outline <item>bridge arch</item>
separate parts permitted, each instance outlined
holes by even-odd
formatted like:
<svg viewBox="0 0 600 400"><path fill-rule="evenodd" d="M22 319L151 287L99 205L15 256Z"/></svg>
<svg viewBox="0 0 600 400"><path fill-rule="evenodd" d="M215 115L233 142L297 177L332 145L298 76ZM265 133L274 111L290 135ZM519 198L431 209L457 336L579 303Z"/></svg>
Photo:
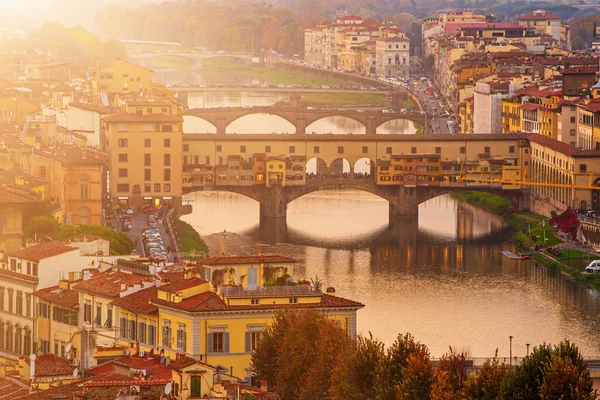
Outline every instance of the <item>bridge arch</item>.
<svg viewBox="0 0 600 400"><path fill-rule="evenodd" d="M415 134L417 130L416 123L410 118L406 118L401 115L396 118L390 119L379 124L376 128L376 134Z"/></svg>
<svg viewBox="0 0 600 400"><path fill-rule="evenodd" d="M330 116L320 117L312 121L307 121L306 133L327 134L330 133L341 133L366 134L366 127L365 122L350 116L332 115ZM335 131L326 131L325 125L335 124L336 126Z"/></svg>
<svg viewBox="0 0 600 400"><path fill-rule="evenodd" d="M364 157L357 160L356 161L353 166L354 173L366 177L366 176L373 177L375 170L375 163L369 157Z"/></svg>
<svg viewBox="0 0 600 400"><path fill-rule="evenodd" d="M276 112L267 113L263 111L253 111L250 108L247 112L234 119L225 126L226 133L259 133L269 131L271 131L266 133L278 133L293 134L297 131L294 122L285 116L281 115ZM279 119L271 119L271 123L267 123L268 127L261 127L255 128L258 132L249 131L249 132L242 131L241 129L249 129L245 127L247 126L259 124L265 124L260 121L259 122L257 117L276 117ZM288 124L282 123L284 121ZM250 122L248 119L250 117Z"/></svg>
<svg viewBox="0 0 600 400"><path fill-rule="evenodd" d="M313 157L306 162L305 170L307 174L318 176L322 176L326 175L328 170L328 166L326 162L322 158L318 157Z"/></svg>
<svg viewBox="0 0 600 400"><path fill-rule="evenodd" d="M347 159L342 157L337 157L339 158L334 159L329 166L328 173L331 176L335 176L339 177L346 176L350 176L353 170L353 165Z"/></svg>
<svg viewBox="0 0 600 400"><path fill-rule="evenodd" d="M201 117L189 115L184 115L183 117L184 121L183 126L183 131L186 133L217 133L217 127L211 122Z"/></svg>

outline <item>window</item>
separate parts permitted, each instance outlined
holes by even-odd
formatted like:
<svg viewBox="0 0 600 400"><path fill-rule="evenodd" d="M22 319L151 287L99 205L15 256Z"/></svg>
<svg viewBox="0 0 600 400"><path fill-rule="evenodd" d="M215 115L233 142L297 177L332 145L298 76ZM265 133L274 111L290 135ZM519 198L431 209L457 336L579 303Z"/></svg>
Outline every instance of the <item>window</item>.
<svg viewBox="0 0 600 400"><path fill-rule="evenodd" d="M515 153L515 146L509 146L509 153Z"/></svg>
<svg viewBox="0 0 600 400"><path fill-rule="evenodd" d="M393 147L390 146L386 147L386 154L392 154L392 148Z"/></svg>
<svg viewBox="0 0 600 400"><path fill-rule="evenodd" d="M368 146L363 146L362 149L362 153L364 154L368 153Z"/></svg>
<svg viewBox="0 0 600 400"><path fill-rule="evenodd" d="M189 144L183 144L183 150L184 152L188 152L189 150Z"/></svg>
<svg viewBox="0 0 600 400"><path fill-rule="evenodd" d="M153 111L151 107L148 107L146 110L148 114L152 114L152 110Z"/></svg>
<svg viewBox="0 0 600 400"><path fill-rule="evenodd" d="M460 152L461 154L465 154L466 152L466 148L465 146L461 146L460 148Z"/></svg>
<svg viewBox="0 0 600 400"><path fill-rule="evenodd" d="M177 350L184 352L186 351L186 328L184 324L179 324L177 332Z"/></svg>
<svg viewBox="0 0 600 400"><path fill-rule="evenodd" d="M253 331L246 332L246 352L250 352L255 350L258 346L259 343L263 336L263 331L261 330L251 330Z"/></svg>
<svg viewBox="0 0 600 400"><path fill-rule="evenodd" d="M156 344L156 327L153 321L148 325L147 330L148 330L147 335L147 344L153 346L157 345Z"/></svg>
<svg viewBox="0 0 600 400"><path fill-rule="evenodd" d="M229 353L229 333L224 331L216 331L209 333L208 341L208 345L209 349L211 349L213 353Z"/></svg>
<svg viewBox="0 0 600 400"><path fill-rule="evenodd" d="M31 317L32 311L32 295L30 294L26 294L25 299L25 313L27 317Z"/></svg>
<svg viewBox="0 0 600 400"><path fill-rule="evenodd" d="M7 290L8 298L8 310L11 314L13 311L14 293L14 289L10 288Z"/></svg>
<svg viewBox="0 0 600 400"><path fill-rule="evenodd" d="M21 315L23 315L23 292L21 291L17 291L16 294L16 314Z"/></svg>
<svg viewBox="0 0 600 400"><path fill-rule="evenodd" d="M587 172L587 165L585 164L580 164L580 169L579 167L580 172Z"/></svg>
<svg viewBox="0 0 600 400"><path fill-rule="evenodd" d="M488 153L487 154L491 153L490 148L490 146L485 146L484 149L484 153Z"/></svg>
<svg viewBox="0 0 600 400"><path fill-rule="evenodd" d="M293 297L289 298L289 303L292 304L297 304L298 302L298 301L297 297Z"/></svg>
<svg viewBox="0 0 600 400"><path fill-rule="evenodd" d="M118 173L119 177L123 178L128 176L128 170L125 168L120 168L118 171Z"/></svg>
<svg viewBox="0 0 600 400"><path fill-rule="evenodd" d="M151 154L146 153L145 155L144 153L144 166L151 166Z"/></svg>
<svg viewBox="0 0 600 400"><path fill-rule="evenodd" d="M171 145L171 139L164 139L164 146L165 148L169 148Z"/></svg>
<svg viewBox="0 0 600 400"><path fill-rule="evenodd" d="M151 147L151 139L144 139L144 147L149 148Z"/></svg>
<svg viewBox="0 0 600 400"><path fill-rule="evenodd" d="M154 185L154 192L160 192L161 190L161 184L157 184L159 183L155 184Z"/></svg>
<svg viewBox="0 0 600 400"><path fill-rule="evenodd" d="M171 323L169 320L164 320L164 322L162 330L162 346L164 347L168 347L169 349L171 342L171 336L172 332Z"/></svg>
<svg viewBox="0 0 600 400"><path fill-rule="evenodd" d="M119 330L119 334L121 338L126 338L127 336L127 318L126 316L122 316L120 319Z"/></svg>
<svg viewBox="0 0 600 400"><path fill-rule="evenodd" d="M118 156L118 161L121 162L128 162L128 154L126 153L120 153Z"/></svg>
<svg viewBox="0 0 600 400"><path fill-rule="evenodd" d="M222 145L216 145L216 152L222 152Z"/></svg>
<svg viewBox="0 0 600 400"><path fill-rule="evenodd" d="M49 304L45 303L39 303L39 314L40 318L44 318L48 319L49 317L49 311L50 307Z"/></svg>
<svg viewBox="0 0 600 400"><path fill-rule="evenodd" d="M210 164L210 156L206 155L208 156L205 156L205 165L209 166Z"/></svg>
<svg viewBox="0 0 600 400"><path fill-rule="evenodd" d="M344 152L344 147L342 146L338 146L337 152L339 153L337 154L343 154Z"/></svg>
<svg viewBox="0 0 600 400"><path fill-rule="evenodd" d="M146 319L142 318L139 320L138 327L138 341L141 343L146 343Z"/></svg>
<svg viewBox="0 0 600 400"><path fill-rule="evenodd" d="M575 124L576 122L576 117L572 116L574 117L570 117L570 122L571 124Z"/></svg>
<svg viewBox="0 0 600 400"><path fill-rule="evenodd" d="M117 192L126 193L130 192L129 191L129 184L117 184Z"/></svg>
<svg viewBox="0 0 600 400"><path fill-rule="evenodd" d="M136 340L136 333L137 329L136 325L136 321L132 319L128 321L129 324L128 329L129 327L128 338L129 340L134 341Z"/></svg>
<svg viewBox="0 0 600 400"><path fill-rule="evenodd" d="M165 168L164 171L164 181L170 181L171 179L171 172L170 168Z"/></svg>
<svg viewBox="0 0 600 400"><path fill-rule="evenodd" d="M171 192L170 191L170 185L169 183L165 183L163 187L163 191L167 193Z"/></svg>
<svg viewBox="0 0 600 400"><path fill-rule="evenodd" d="M128 147L128 139L118 139L118 147Z"/></svg>
<svg viewBox="0 0 600 400"><path fill-rule="evenodd" d="M252 300L251 298L251 305L259 305L260 303L260 299L253 298Z"/></svg>
<svg viewBox="0 0 600 400"><path fill-rule="evenodd" d="M3 311L4 309L4 303L5 293L5 289L4 287L0 287L0 311Z"/></svg>
<svg viewBox="0 0 600 400"><path fill-rule="evenodd" d="M42 354L46 354L50 352L50 342L46 340L41 339L40 342L40 351ZM1 341L1 336L0 339Z"/></svg>
<svg viewBox="0 0 600 400"><path fill-rule="evenodd" d="M136 110L136 114L138 115L142 115L143 113L143 108L141 107L137 107Z"/></svg>
<svg viewBox="0 0 600 400"><path fill-rule="evenodd" d="M240 152L242 153L246 153L246 147L245 145L241 145L240 148Z"/></svg>
<svg viewBox="0 0 600 400"><path fill-rule="evenodd" d="M112 328L113 314L113 310L111 306L108 306L107 309L107 318L104 324L104 326L108 328Z"/></svg>
<svg viewBox="0 0 600 400"><path fill-rule="evenodd" d="M435 146L435 153L437 154L441 154L441 147L437 146L436 148Z"/></svg>
<svg viewBox="0 0 600 400"><path fill-rule="evenodd" d="M576 134L576 130L574 129L570 129L570 136L575 136Z"/></svg>
<svg viewBox="0 0 600 400"><path fill-rule="evenodd" d="M40 167L40 177L45 178L46 176L46 168L44 167Z"/></svg>
<svg viewBox="0 0 600 400"><path fill-rule="evenodd" d="M162 132L173 132L173 126L171 125L162 125ZM165 143L165 147L170 147L166 145ZM165 141L167 140L169 139L165 139Z"/></svg>
<svg viewBox="0 0 600 400"><path fill-rule="evenodd" d="M271 147L272 146L269 145L265 146L265 152L271 152Z"/></svg>
<svg viewBox="0 0 600 400"><path fill-rule="evenodd" d="M313 151L314 153L319 154L320 152L320 146L314 146Z"/></svg>
<svg viewBox="0 0 600 400"><path fill-rule="evenodd" d="M92 302L86 301L84 305L84 322L89 324L90 322L91 324L91 312L92 308L91 303Z"/></svg>
<svg viewBox="0 0 600 400"><path fill-rule="evenodd" d="M96 314L94 322L97 325L102 325L102 305L101 303L97 303L96 306Z"/></svg>
<svg viewBox="0 0 600 400"><path fill-rule="evenodd" d="M164 165L166 166L170 166L171 164L171 159L170 154L164 154Z"/></svg>
<svg viewBox="0 0 600 400"><path fill-rule="evenodd" d="M416 154L417 152L417 147L411 147L411 152L412 154Z"/></svg>
<svg viewBox="0 0 600 400"><path fill-rule="evenodd" d="M150 183L146 183L145 185L144 183L144 192L147 193L151 192L151 185Z"/></svg>
<svg viewBox="0 0 600 400"><path fill-rule="evenodd" d="M151 169L147 168L144 171L144 180L149 181L151 180Z"/></svg>

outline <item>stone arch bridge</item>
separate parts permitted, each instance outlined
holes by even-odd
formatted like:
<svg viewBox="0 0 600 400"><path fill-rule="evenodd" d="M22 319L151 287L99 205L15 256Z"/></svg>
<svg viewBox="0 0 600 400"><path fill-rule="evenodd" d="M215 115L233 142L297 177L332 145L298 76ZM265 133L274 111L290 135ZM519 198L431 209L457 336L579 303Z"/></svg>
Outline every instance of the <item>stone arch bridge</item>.
<svg viewBox="0 0 600 400"><path fill-rule="evenodd" d="M239 194L257 201L260 205L260 218L273 218L286 219L287 205L291 202L307 194L323 190L340 190L347 189L368 192L388 201L390 220L398 217L417 216L419 204L444 194L460 191L475 190L493 193L510 199L512 209L518 210L525 206L525 193L520 190L506 190L488 185L475 185L460 183L453 183L446 186L419 186L413 187L376 185L374 179L338 178L325 178L323 179L308 179L305 185L299 186L274 186L270 188L263 186L240 186L236 185L224 186L209 186L185 188L184 194L198 191L213 190L225 191Z"/></svg>
<svg viewBox="0 0 600 400"><path fill-rule="evenodd" d="M160 50L158 51L129 51L128 56L129 60L141 66L146 66L148 61L156 58L168 56L181 58L190 61L195 69L199 69L203 66L203 61L214 58L220 57L224 57L237 59L249 65L252 61L252 53L237 53L201 52L169 51Z"/></svg>
<svg viewBox="0 0 600 400"><path fill-rule="evenodd" d="M225 134L228 126L236 120L244 116L254 114L267 114L279 116L292 124L295 128L295 134L306 134L306 128L312 123L324 118L336 116L346 117L361 123L365 128L365 134L375 134L378 127L389 121L402 119L411 121L424 130L426 126L426 115L419 113L407 113L403 114L397 113L367 112L359 112L355 110L342 111L338 110L307 110L296 108L253 107L251 108L200 109L191 109L186 111L183 115L198 117L212 124L216 129L216 134Z"/></svg>

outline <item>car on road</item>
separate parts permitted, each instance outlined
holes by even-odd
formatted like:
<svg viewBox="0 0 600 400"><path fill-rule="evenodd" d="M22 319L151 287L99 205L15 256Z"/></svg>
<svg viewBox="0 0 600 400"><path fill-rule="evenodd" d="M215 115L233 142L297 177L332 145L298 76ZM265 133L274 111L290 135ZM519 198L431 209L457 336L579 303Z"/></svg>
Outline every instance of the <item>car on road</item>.
<svg viewBox="0 0 600 400"><path fill-rule="evenodd" d="M133 215L134 212L133 211L131 208L127 208L129 209L126 209L126 213L129 215Z"/></svg>

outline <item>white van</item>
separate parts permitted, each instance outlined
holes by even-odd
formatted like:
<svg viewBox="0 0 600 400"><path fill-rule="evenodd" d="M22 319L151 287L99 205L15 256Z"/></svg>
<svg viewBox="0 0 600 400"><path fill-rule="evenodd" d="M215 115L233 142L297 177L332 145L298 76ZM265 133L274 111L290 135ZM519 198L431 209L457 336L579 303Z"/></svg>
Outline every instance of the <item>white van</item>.
<svg viewBox="0 0 600 400"><path fill-rule="evenodd" d="M586 267L585 271L589 273L595 273L600 272L600 260L594 260Z"/></svg>

